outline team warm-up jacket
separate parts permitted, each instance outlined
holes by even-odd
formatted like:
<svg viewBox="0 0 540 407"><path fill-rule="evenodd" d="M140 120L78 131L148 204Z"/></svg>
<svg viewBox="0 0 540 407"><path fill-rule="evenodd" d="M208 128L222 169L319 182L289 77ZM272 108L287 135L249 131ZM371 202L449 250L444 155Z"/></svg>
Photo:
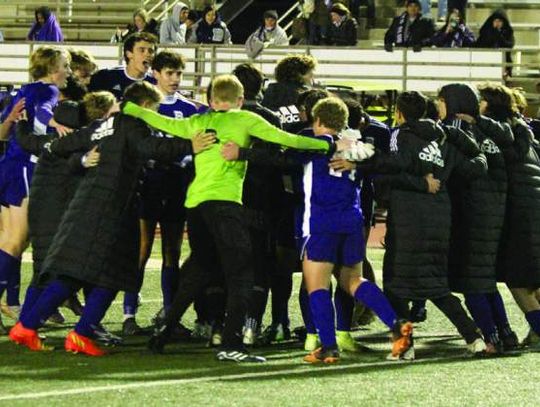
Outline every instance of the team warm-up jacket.
<svg viewBox="0 0 540 407"><path fill-rule="evenodd" d="M87 151L97 144L100 152L99 165L88 170L80 184L61 222L40 272L44 278L68 277L86 283L115 290L135 292L139 290L142 280L138 265L139 249L139 232L136 191L140 171L145 161L152 158L171 162L180 155L192 154L191 143L182 140L152 137L150 129L141 121L122 114L117 114L102 122L93 132L82 132L54 140L46 145L47 151L65 157L75 151Z"/></svg>
<svg viewBox="0 0 540 407"><path fill-rule="evenodd" d="M488 172L484 175L470 179L456 174L450 178L448 185L452 206L452 224L449 257L449 278L451 290L463 293L487 293L496 291L496 269L497 253L505 215L507 182L506 167L502 151L512 145L513 137L510 126L504 125L485 117L479 117L476 125L471 126L461 121L451 123L471 133L488 161Z"/></svg>
<svg viewBox="0 0 540 407"><path fill-rule="evenodd" d="M513 288L540 287L540 161L537 153L533 147L533 135L529 127L522 120L514 120L512 127L514 138L514 142L511 147L503 151L506 160L508 179L507 206L505 220L497 265L499 278Z"/></svg>
<svg viewBox="0 0 540 407"><path fill-rule="evenodd" d="M379 178L391 185L387 224L386 247L383 267L384 287L398 297L408 299L425 299L441 297L449 293L447 266L450 232L450 203L445 184L451 173L455 171L465 176L477 176L486 171L486 163L474 142L465 135L454 132L447 132L431 120L421 120L400 126L397 139L398 145L398 154L385 156L381 155L358 166L380 174L390 173ZM441 190L436 194L427 194L427 185L423 177L431 172L441 183Z"/></svg>

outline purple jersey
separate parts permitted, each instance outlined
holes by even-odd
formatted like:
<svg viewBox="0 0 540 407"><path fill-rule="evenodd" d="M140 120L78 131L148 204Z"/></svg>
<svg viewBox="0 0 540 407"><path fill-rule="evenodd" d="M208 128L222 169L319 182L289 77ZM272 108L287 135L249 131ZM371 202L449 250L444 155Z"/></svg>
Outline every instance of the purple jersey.
<svg viewBox="0 0 540 407"><path fill-rule="evenodd" d="M28 117L28 122L32 124L32 133L40 135L54 132L54 129L47 125L53 116L53 108L58 104L59 89L54 85L38 81L23 86L2 113L2 122L6 119L16 103L23 98L25 99L25 107ZM23 150L18 144L15 139L15 126L13 126L10 131L7 149L5 154L5 158L19 159L25 161L30 160L31 155Z"/></svg>
<svg viewBox="0 0 540 407"><path fill-rule="evenodd" d="M130 77L127 73L125 65L113 68L98 70L92 77L88 88L90 92L99 91L109 91L115 96L117 100L121 100L124 92L127 87L133 83L142 80L146 81L153 84L156 84L156 80L151 74L147 73L144 78L140 79Z"/></svg>
<svg viewBox="0 0 540 407"><path fill-rule="evenodd" d="M174 94L166 96L160 105L158 112L166 116L180 119L189 117L195 114L202 113L206 112L207 107L203 105L199 106L193 102L183 96L178 92Z"/></svg>
<svg viewBox="0 0 540 407"><path fill-rule="evenodd" d="M301 223L301 236L308 236L314 234L352 234L363 230L363 219L359 197L360 189L356 171L336 172L329 168L329 156L311 154L304 165L303 185L304 195L304 208ZM327 135L322 137L332 140L332 136Z"/></svg>

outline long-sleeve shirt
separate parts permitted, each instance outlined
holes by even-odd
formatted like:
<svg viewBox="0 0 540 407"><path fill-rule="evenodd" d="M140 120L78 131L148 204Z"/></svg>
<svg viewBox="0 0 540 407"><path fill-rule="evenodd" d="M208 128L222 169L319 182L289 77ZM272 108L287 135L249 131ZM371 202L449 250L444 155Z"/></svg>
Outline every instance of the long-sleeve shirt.
<svg viewBox="0 0 540 407"><path fill-rule="evenodd" d="M185 119L173 119L128 102L122 112L142 119L151 126L175 136L191 139L196 133L211 130L215 131L218 143L210 148L196 155L195 160L196 177L188 189L185 207L193 208L206 201L220 200L242 203L242 191L246 168L246 163L242 161L227 162L221 155L221 145L230 141L235 143L241 147L248 147L251 143L251 136L270 142L283 145L291 148L329 152L332 148L332 144L327 141L303 137L285 132L275 127L259 116L249 111L234 109L226 111L215 111L200 115L195 115Z"/></svg>

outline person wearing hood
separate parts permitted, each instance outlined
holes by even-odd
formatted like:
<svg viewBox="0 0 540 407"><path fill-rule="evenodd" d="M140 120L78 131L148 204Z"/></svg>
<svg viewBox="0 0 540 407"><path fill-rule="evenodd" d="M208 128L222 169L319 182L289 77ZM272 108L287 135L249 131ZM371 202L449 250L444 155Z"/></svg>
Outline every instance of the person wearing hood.
<svg viewBox="0 0 540 407"><path fill-rule="evenodd" d="M383 268L384 289L399 318L410 319L408 301L431 300L455 326L468 345L469 351L476 354L485 352L485 344L477 331L476 325L467 315L458 298L451 294L448 281L448 254L450 234L450 202L447 190L447 182L451 174L456 172L467 178L477 177L485 173L487 166L478 146L466 135L458 131L449 131L431 120L424 119L426 104L424 97L416 91L402 93L397 99L396 116L398 125L396 137L397 150L394 154L386 155L380 154L365 162L358 164L358 169L378 174L379 180L391 187L389 202L385 253ZM405 358L415 358L412 350Z"/></svg>
<svg viewBox="0 0 540 407"><path fill-rule="evenodd" d="M394 18L391 25L385 34L384 43L385 50L391 52L394 47L411 47L416 51L420 51L422 46L430 45L431 39L434 33L434 26L432 20L423 16L420 11L421 7L419 0L407 0L406 5L406 10L400 15Z"/></svg>
<svg viewBox="0 0 540 407"><path fill-rule="evenodd" d="M476 47L481 48L493 48L497 49L502 48L514 48L515 43L514 31L506 13L504 10L496 10L484 23L480 29L479 36L476 43ZM505 56L507 63L512 63L511 53L507 52ZM512 67L506 67L506 75L511 76L512 72Z"/></svg>
<svg viewBox="0 0 540 407"><path fill-rule="evenodd" d="M184 2L178 2L173 8L171 16L162 22L160 30L160 44L173 44L182 45L186 43L186 33L187 29L186 22L189 12L189 8Z"/></svg>
<svg viewBox="0 0 540 407"><path fill-rule="evenodd" d="M30 41L63 42L64 38L60 25L54 13L47 7L40 7L35 10L35 22L32 26L26 38Z"/></svg>
<svg viewBox="0 0 540 407"><path fill-rule="evenodd" d="M111 43L123 42L130 36L135 33L139 33L144 32L157 36L157 21L149 16L146 10L142 8L138 8L133 14L133 21L130 25L129 23L124 31L119 28L118 27L116 32L111 39Z"/></svg>
<svg viewBox="0 0 540 407"><path fill-rule="evenodd" d="M475 43L475 38L473 32L466 26L459 10L455 9L447 16L446 23L441 29L437 31L432 40L433 45L437 47L453 48L472 47Z"/></svg>
<svg viewBox="0 0 540 407"><path fill-rule="evenodd" d="M336 3L330 10L330 17L331 23L329 26L326 41L328 45L341 46L354 46L357 44L358 32L358 27L356 19L352 17L349 9L340 3Z"/></svg>
<svg viewBox="0 0 540 407"><path fill-rule="evenodd" d="M249 58L255 58L267 47L271 45L282 46L289 45L289 40L284 29L278 25L278 13L274 10L266 10L263 16L264 22L257 30L248 37L245 45L247 54Z"/></svg>
<svg viewBox="0 0 540 407"><path fill-rule="evenodd" d="M512 146L513 138L509 124L501 124L480 114L478 92L466 84L454 83L442 87L438 94L438 104L440 116L443 124L459 128L468 133L476 142L487 159L488 167L487 173L469 180L455 173L449 180L448 187L452 208L452 224L448 259L449 265L449 281L451 290L464 295L467 308L483 334L488 354L495 354L514 349L518 346L518 338L510 326L502 298L497 289L496 270L498 245L501 239L506 207L507 176L503 150Z"/></svg>
<svg viewBox="0 0 540 407"><path fill-rule="evenodd" d="M204 9L202 17L192 28L192 31L188 43L199 44L221 44L228 45L232 44L231 35L225 23L220 19L214 6L209 6Z"/></svg>

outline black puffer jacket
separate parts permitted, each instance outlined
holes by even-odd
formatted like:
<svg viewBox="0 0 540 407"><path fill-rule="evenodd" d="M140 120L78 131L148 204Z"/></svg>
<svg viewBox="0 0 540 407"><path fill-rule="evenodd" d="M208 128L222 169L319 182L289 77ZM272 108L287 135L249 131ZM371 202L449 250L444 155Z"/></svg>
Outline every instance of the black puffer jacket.
<svg viewBox="0 0 540 407"><path fill-rule="evenodd" d="M303 128L297 128L301 121L299 109L296 105L300 94L308 89L306 86L298 82L277 82L269 85L264 94L261 104L265 107L276 113L280 119L284 130L295 133Z"/></svg>
<svg viewBox="0 0 540 407"><path fill-rule="evenodd" d="M152 158L171 162L180 155L192 154L190 143L183 140L152 137L150 129L141 121L122 114L118 114L102 122L100 126L90 134L82 132L55 140L49 145L49 151L60 156L66 156L75 151L86 151L96 144L100 145L100 165L88 170L76 192L61 222L42 267L41 274L44 278L70 277L82 282L119 291L138 291L142 282L138 266L139 248L139 231L136 192L140 171L145 161Z"/></svg>
<svg viewBox="0 0 540 407"><path fill-rule="evenodd" d="M449 294L447 263L450 233L450 203L445 184L453 171L469 177L477 176L486 171L486 164L474 142L462 133L453 132L450 136L452 143L443 129L430 119L400 126L398 138L398 154L376 161L372 170L379 173L401 171L393 175L383 177L391 184L389 208L387 223L386 246L383 269L384 287L397 297L408 299L426 299L440 297ZM432 172L435 178L441 180L441 190L435 195L427 193L427 185L423 177ZM466 151L477 157L470 160L455 145L464 145Z"/></svg>
<svg viewBox="0 0 540 407"><path fill-rule="evenodd" d="M329 24L328 28L327 37L326 41L328 45L341 46L356 46L358 39L358 25L356 19L353 17L345 17L339 26L337 26L333 23Z"/></svg>
<svg viewBox="0 0 540 407"><path fill-rule="evenodd" d="M449 257L449 274L450 288L454 291L465 293L487 293L496 291L496 269L497 253L505 215L507 182L506 167L502 151L512 145L513 137L510 126L501 124L485 117L480 117L474 127L459 121L453 123L472 134L486 157L488 165L488 173L470 180L456 174L449 179L448 187L452 205L452 224Z"/></svg>
<svg viewBox="0 0 540 407"><path fill-rule="evenodd" d="M504 151L507 166L508 180L507 207L504 227L500 247L497 268L499 278L512 288L540 288L540 160L533 146L533 136L529 127L522 120L514 120L512 127L514 135L514 142L512 146Z"/></svg>

